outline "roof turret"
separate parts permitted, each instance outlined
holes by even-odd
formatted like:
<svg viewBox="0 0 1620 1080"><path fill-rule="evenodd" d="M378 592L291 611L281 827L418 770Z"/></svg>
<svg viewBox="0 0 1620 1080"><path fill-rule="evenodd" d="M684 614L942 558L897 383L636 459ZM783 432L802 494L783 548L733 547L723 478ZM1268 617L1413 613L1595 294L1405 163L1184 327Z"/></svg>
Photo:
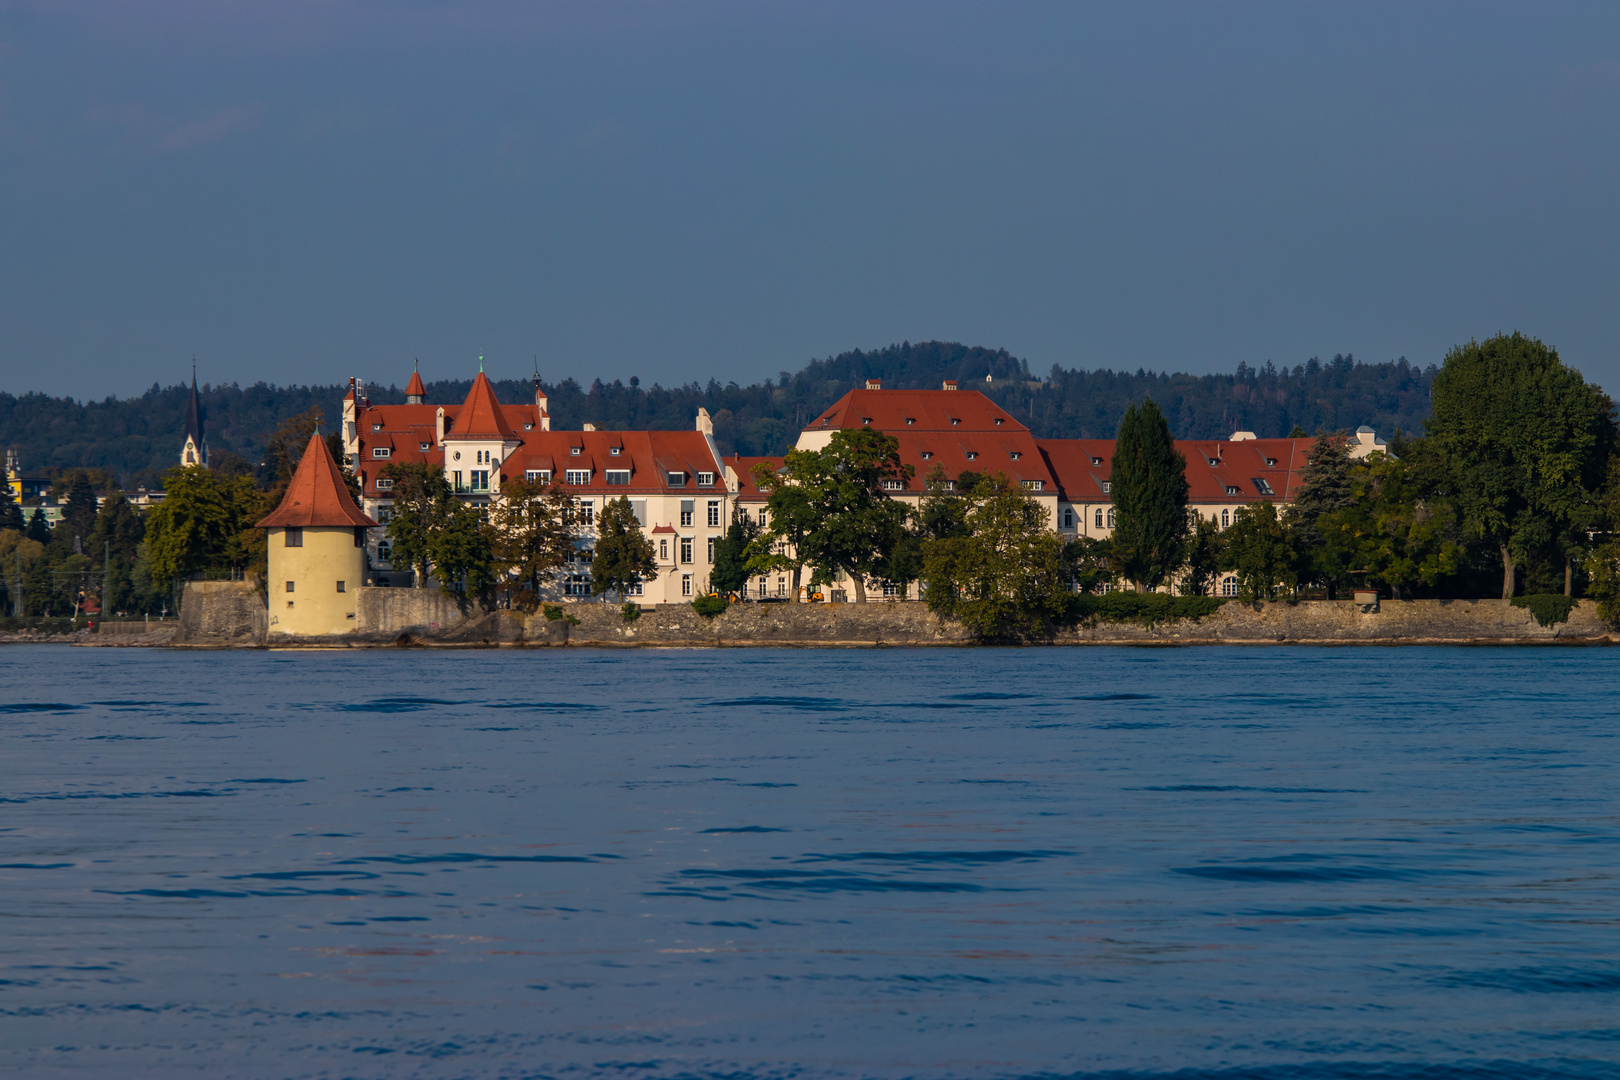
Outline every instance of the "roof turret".
<svg viewBox="0 0 1620 1080"><path fill-rule="evenodd" d="M374 527L378 524L359 509L344 483L341 472L324 439L318 432L312 436L280 506L256 525L260 528L283 527Z"/></svg>
<svg viewBox="0 0 1620 1080"><path fill-rule="evenodd" d="M408 404L422 404L425 399L425 387L417 370L413 369L413 373L406 389L406 400Z"/></svg>
<svg viewBox="0 0 1620 1080"><path fill-rule="evenodd" d="M457 417L453 435L457 439L497 438L508 440L516 438L501 409L492 386L486 375L480 370Z"/></svg>

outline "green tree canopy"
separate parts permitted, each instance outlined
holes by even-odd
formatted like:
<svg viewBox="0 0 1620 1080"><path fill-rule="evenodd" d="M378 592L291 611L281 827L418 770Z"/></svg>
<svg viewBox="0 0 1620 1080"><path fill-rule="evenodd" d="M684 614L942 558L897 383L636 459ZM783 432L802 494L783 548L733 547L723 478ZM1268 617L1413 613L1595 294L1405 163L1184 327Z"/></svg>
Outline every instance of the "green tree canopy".
<svg viewBox="0 0 1620 1080"><path fill-rule="evenodd" d="M574 555L575 532L572 521L576 500L562 484L544 485L516 478L502 481L500 497L491 508L490 543L496 578L513 592L513 605L530 612L538 606L545 583Z"/></svg>
<svg viewBox="0 0 1620 1080"><path fill-rule="evenodd" d="M390 463L378 475L393 481L393 502L386 532L391 546L390 562L396 565L405 564L413 569L415 588L425 588L433 558L434 540L450 523L455 503L449 484L444 478L442 470L428 462Z"/></svg>
<svg viewBox="0 0 1620 1080"><path fill-rule="evenodd" d="M761 529L757 522L745 519L742 514L735 511L726 533L716 545L714 562L709 579L710 588L722 594L745 593L750 574L748 548L761 535Z"/></svg>
<svg viewBox="0 0 1620 1080"><path fill-rule="evenodd" d="M1274 599L1281 589L1290 588L1297 583L1297 554L1291 533L1278 514L1274 502L1262 501L1238 508L1232 527L1225 531L1225 569L1236 572L1244 597L1251 600Z"/></svg>
<svg viewBox="0 0 1620 1080"><path fill-rule="evenodd" d="M1433 415L1427 422L1429 438L1441 464L1441 493L1452 498L1469 533L1497 549L1503 568L1502 597L1512 597L1516 588L1516 567L1535 551L1557 543L1588 517L1615 441L1614 404L1605 394L1559 360L1555 349L1517 332L1452 348L1432 385Z"/></svg>
<svg viewBox="0 0 1620 1080"><path fill-rule="evenodd" d="M637 520L630 500L625 496L605 503L596 521L597 537L591 563L591 589L600 596L612 592L625 597L642 583L657 579L658 569L654 545Z"/></svg>
<svg viewBox="0 0 1620 1080"><path fill-rule="evenodd" d="M206 469L177 467L165 474L166 499L147 514L146 531L150 554L152 578L159 588L168 588L192 572L211 569L247 569L254 556L254 545L261 542L253 525L267 512L264 495L248 477L224 479Z"/></svg>
<svg viewBox="0 0 1620 1080"><path fill-rule="evenodd" d="M1109 485L1117 516L1112 542L1116 569L1141 592L1152 591L1165 582L1182 565L1187 524L1188 487L1185 458L1177 449L1164 416L1152 398L1145 399L1140 406L1129 405L1119 425Z"/></svg>

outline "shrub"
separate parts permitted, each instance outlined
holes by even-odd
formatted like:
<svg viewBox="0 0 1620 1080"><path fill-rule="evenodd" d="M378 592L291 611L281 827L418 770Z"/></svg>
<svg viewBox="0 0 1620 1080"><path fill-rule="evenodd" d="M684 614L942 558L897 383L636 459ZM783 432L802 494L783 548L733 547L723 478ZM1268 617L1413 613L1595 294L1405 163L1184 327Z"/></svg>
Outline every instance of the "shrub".
<svg viewBox="0 0 1620 1080"><path fill-rule="evenodd" d="M564 618L564 613L563 608L559 605L551 604L547 604L542 606L542 611L545 617L549 621L557 621Z"/></svg>
<svg viewBox="0 0 1620 1080"><path fill-rule="evenodd" d="M726 597L717 595L698 596L691 604L696 612L707 619L711 619L725 612L729 606L729 602Z"/></svg>
<svg viewBox="0 0 1620 1080"><path fill-rule="evenodd" d="M1225 601L1219 598L1204 596L1173 596L1163 593L1138 594L1133 592L1115 591L1100 595L1083 595L1075 597L1078 620L1090 623L1103 622L1112 623L1133 622L1150 627L1159 623L1199 619L1215 613Z"/></svg>
<svg viewBox="0 0 1620 1080"><path fill-rule="evenodd" d="M626 622L632 622L638 619L642 613L641 608L635 603L631 601L626 601L620 609L622 618Z"/></svg>
<svg viewBox="0 0 1620 1080"><path fill-rule="evenodd" d="M1528 609L1540 626L1545 627L1568 621L1570 612L1577 606L1578 602L1575 598L1557 594L1539 594L1511 598L1510 604L1515 607Z"/></svg>

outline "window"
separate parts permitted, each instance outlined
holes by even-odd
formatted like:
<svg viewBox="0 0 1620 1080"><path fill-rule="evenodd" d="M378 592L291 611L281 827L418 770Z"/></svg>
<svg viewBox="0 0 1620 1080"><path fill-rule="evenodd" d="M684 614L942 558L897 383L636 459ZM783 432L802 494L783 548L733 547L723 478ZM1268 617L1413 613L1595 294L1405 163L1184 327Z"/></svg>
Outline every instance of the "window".
<svg viewBox="0 0 1620 1080"><path fill-rule="evenodd" d="M883 597L891 599L898 597L903 598L903 590L892 582L885 580L881 583L881 593Z"/></svg>
<svg viewBox="0 0 1620 1080"><path fill-rule="evenodd" d="M683 500L680 505L680 525L683 527L691 527L693 524L695 503L691 500Z"/></svg>
<svg viewBox="0 0 1620 1080"><path fill-rule="evenodd" d="M571 470L565 470L565 480L568 485L583 486L589 484L591 475L589 470Z"/></svg>
<svg viewBox="0 0 1620 1080"><path fill-rule="evenodd" d="M863 426L870 425L871 421L871 417L862 417L862 422Z"/></svg>
<svg viewBox="0 0 1620 1080"><path fill-rule="evenodd" d="M693 539L689 537L682 537L680 541L680 562L684 564L691 564L693 561Z"/></svg>
<svg viewBox="0 0 1620 1080"><path fill-rule="evenodd" d="M767 526L767 510L762 506L757 512L757 516L758 524L763 528Z"/></svg>
<svg viewBox="0 0 1620 1080"><path fill-rule="evenodd" d="M525 478L528 482L545 485L550 483L552 475L551 470L526 470L525 474Z"/></svg>
<svg viewBox="0 0 1620 1080"><path fill-rule="evenodd" d="M622 448L618 446L614 446L609 449L610 456L620 456Z"/></svg>
<svg viewBox="0 0 1620 1080"><path fill-rule="evenodd" d="M643 588L642 583L638 580L629 586L625 591L623 595L632 596L643 596Z"/></svg>
<svg viewBox="0 0 1620 1080"><path fill-rule="evenodd" d="M354 547L362 549L365 545L367 528L358 526L353 529Z"/></svg>
<svg viewBox="0 0 1620 1080"><path fill-rule="evenodd" d="M1093 466L1101 466L1103 462L1100 457L1092 456L1090 460Z"/></svg>
<svg viewBox="0 0 1620 1080"><path fill-rule="evenodd" d="M668 561L668 542L666 537L659 540L659 557L660 561Z"/></svg>
<svg viewBox="0 0 1620 1080"><path fill-rule="evenodd" d="M906 425L910 426L915 424L915 418L907 417L905 420Z"/></svg>
<svg viewBox="0 0 1620 1080"><path fill-rule="evenodd" d="M373 423L372 428L373 432L378 432L382 430L383 425L380 423Z"/></svg>
<svg viewBox="0 0 1620 1080"><path fill-rule="evenodd" d="M1236 496L1240 494L1239 487L1232 485L1227 485L1224 487L1225 493L1229 496Z"/></svg>
<svg viewBox="0 0 1620 1080"><path fill-rule="evenodd" d="M1003 423L1003 419L998 417L994 419L995 426L1001 426Z"/></svg>
<svg viewBox="0 0 1620 1080"><path fill-rule="evenodd" d="M682 574L682 595L688 597L692 595L692 574Z"/></svg>
<svg viewBox="0 0 1620 1080"><path fill-rule="evenodd" d="M287 581L285 590L287 593L291 593L295 592L295 581Z"/></svg>
<svg viewBox="0 0 1620 1080"><path fill-rule="evenodd" d="M716 537L710 536L707 540L707 562L713 564L715 560Z"/></svg>
<svg viewBox="0 0 1620 1080"><path fill-rule="evenodd" d="M921 458L924 460L929 460L933 457L933 453L930 451L921 451Z"/></svg>
<svg viewBox="0 0 1620 1080"><path fill-rule="evenodd" d="M954 418L950 418L950 424L953 426L959 426L960 422L959 418Z"/></svg>
<svg viewBox="0 0 1620 1080"><path fill-rule="evenodd" d="M386 563L390 561L391 547L389 543L385 540L378 544L377 552L379 560Z"/></svg>
<svg viewBox="0 0 1620 1080"><path fill-rule="evenodd" d="M670 472L668 475L668 483L670 487L684 487L686 482L686 474L683 472Z"/></svg>
<svg viewBox="0 0 1620 1080"><path fill-rule="evenodd" d="M1032 491L1042 491L1044 486L1044 481L1040 480L1026 480L1021 482L1024 489Z"/></svg>
<svg viewBox="0 0 1620 1080"><path fill-rule="evenodd" d="M590 576L583 574L570 574L564 578L564 592L566 596L581 597L590 596Z"/></svg>
<svg viewBox="0 0 1620 1080"><path fill-rule="evenodd" d="M749 510L745 507L738 507L738 518L741 523L745 525L749 523L750 519Z"/></svg>
<svg viewBox="0 0 1620 1080"><path fill-rule="evenodd" d="M376 517L380 524L386 524L391 520L392 512L390 508L386 507L382 507L377 510Z"/></svg>
<svg viewBox="0 0 1620 1080"><path fill-rule="evenodd" d="M579 521L583 524L589 526L594 525L594 505L592 500L583 500L578 505L578 511Z"/></svg>
<svg viewBox="0 0 1620 1080"><path fill-rule="evenodd" d="M1075 528L1075 514L1072 507L1065 507L1062 513L1062 523L1061 527L1066 530L1071 530Z"/></svg>
<svg viewBox="0 0 1620 1080"><path fill-rule="evenodd" d="M757 581L757 594L758 598L763 599L767 596L768 578L762 574Z"/></svg>
<svg viewBox="0 0 1620 1080"><path fill-rule="evenodd" d="M391 449L387 447L374 447L372 450L372 457L375 459L388 459L391 454Z"/></svg>
<svg viewBox="0 0 1620 1080"><path fill-rule="evenodd" d="M778 577L777 588L777 593L778 597L785 597L787 594L787 577L784 575Z"/></svg>
<svg viewBox="0 0 1620 1080"><path fill-rule="evenodd" d="M336 590L338 593L342 593L346 592L346 582L341 580L336 582Z"/></svg>
<svg viewBox="0 0 1620 1080"><path fill-rule="evenodd" d="M697 475L697 484L704 487L713 486L715 479L715 475L710 472L699 472Z"/></svg>
<svg viewBox="0 0 1620 1080"><path fill-rule="evenodd" d="M426 452L431 449L431 443L426 441L421 441L419 444L419 451Z"/></svg>
<svg viewBox="0 0 1620 1080"><path fill-rule="evenodd" d="M458 470L452 472L452 487L454 491L458 492L465 491L462 471Z"/></svg>
<svg viewBox="0 0 1620 1080"><path fill-rule="evenodd" d="M580 456L582 447L576 445L570 447L570 456Z"/></svg>
<svg viewBox="0 0 1620 1080"><path fill-rule="evenodd" d="M1021 460L1021 452L1017 451L1010 451L1010 458L1013 460Z"/></svg>
<svg viewBox="0 0 1620 1080"><path fill-rule="evenodd" d="M1255 478L1253 481L1260 494L1265 495L1273 495L1275 494L1268 481L1263 478Z"/></svg>
<svg viewBox="0 0 1620 1080"><path fill-rule="evenodd" d="M382 491L391 490L394 486L395 480L388 478L378 478L375 483L376 490Z"/></svg>
<svg viewBox="0 0 1620 1080"><path fill-rule="evenodd" d="M1276 467L1277 463L1277 459L1268 457L1265 460L1267 467Z"/></svg>
<svg viewBox="0 0 1620 1080"><path fill-rule="evenodd" d="M976 460L978 454L974 451L969 451L965 454L968 460Z"/></svg>
<svg viewBox="0 0 1620 1080"><path fill-rule="evenodd" d="M1230 523L1230 514L1229 510L1223 509L1220 516L1221 526L1223 528L1229 527Z"/></svg>
<svg viewBox="0 0 1620 1080"><path fill-rule="evenodd" d="M303 542L302 527L286 527L284 537L284 543L286 547L303 547Z"/></svg>
<svg viewBox="0 0 1620 1080"><path fill-rule="evenodd" d="M487 470L475 470L470 473L471 484L470 485L472 491L488 491L490 482L489 479L491 473Z"/></svg>
<svg viewBox="0 0 1620 1080"><path fill-rule="evenodd" d="M1107 519L1107 528L1113 530L1116 526L1116 510L1111 507L1107 510L1106 521Z"/></svg>
<svg viewBox="0 0 1620 1080"><path fill-rule="evenodd" d="M1102 489L1104 494L1111 494L1111 481L1105 481L1102 482Z"/></svg>
<svg viewBox="0 0 1620 1080"><path fill-rule="evenodd" d="M707 504L707 524L711 527L717 527L721 524L720 517L720 509L721 503L717 500L710 500Z"/></svg>
<svg viewBox="0 0 1620 1080"><path fill-rule="evenodd" d="M526 422L523 426L523 430L532 430L533 426L532 422Z"/></svg>
<svg viewBox="0 0 1620 1080"><path fill-rule="evenodd" d="M612 486L617 485L621 486L629 484L631 475L630 470L620 470L610 469L605 471L605 481L607 485Z"/></svg>
<svg viewBox="0 0 1620 1080"><path fill-rule="evenodd" d="M1239 595L1239 581L1235 576L1230 576L1223 579L1221 583L1221 595L1225 597L1234 597Z"/></svg>
<svg viewBox="0 0 1620 1080"><path fill-rule="evenodd" d="M884 479L882 482L882 488L886 491L900 491L905 490L905 485L904 481L897 479Z"/></svg>

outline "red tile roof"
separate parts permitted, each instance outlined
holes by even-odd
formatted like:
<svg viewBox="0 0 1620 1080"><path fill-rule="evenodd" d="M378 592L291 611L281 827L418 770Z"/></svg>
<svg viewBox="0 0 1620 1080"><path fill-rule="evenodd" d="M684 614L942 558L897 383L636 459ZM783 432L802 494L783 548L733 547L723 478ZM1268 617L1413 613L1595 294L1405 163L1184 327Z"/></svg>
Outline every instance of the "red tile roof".
<svg viewBox="0 0 1620 1080"><path fill-rule="evenodd" d="M425 388L418 372L414 370L405 392L409 396L425 397Z"/></svg>
<svg viewBox="0 0 1620 1080"><path fill-rule="evenodd" d="M257 524L259 528L351 526L374 527L379 525L360 510L344 484L341 473L323 438L317 433L312 438L298 466L284 499L276 510Z"/></svg>
<svg viewBox="0 0 1620 1080"><path fill-rule="evenodd" d="M1300 485L1300 473L1306 462L1312 438L1229 441L1217 440L1177 440L1176 446L1186 459L1190 503L1221 503L1290 500ZM1111 502L1102 485L1111 475L1114 440L1042 440L1036 440L1066 499L1073 502Z"/></svg>
<svg viewBox="0 0 1620 1080"><path fill-rule="evenodd" d="M855 389L848 392L820 416L804 427L805 432L869 426L897 435L904 431L1029 431L1026 427L984 395L976 391Z"/></svg>
<svg viewBox="0 0 1620 1080"><path fill-rule="evenodd" d="M753 467L760 463L766 463L774 470L781 468L785 461L785 457L748 457L734 455L723 462L737 474L739 486L736 498L751 501L766 501L769 496L768 492L760 490L752 474Z"/></svg>
<svg viewBox="0 0 1620 1080"><path fill-rule="evenodd" d="M481 370L474 380L468 395L461 408L454 434L458 438L478 438L483 437L509 439L514 438L514 433L486 375Z"/></svg>

